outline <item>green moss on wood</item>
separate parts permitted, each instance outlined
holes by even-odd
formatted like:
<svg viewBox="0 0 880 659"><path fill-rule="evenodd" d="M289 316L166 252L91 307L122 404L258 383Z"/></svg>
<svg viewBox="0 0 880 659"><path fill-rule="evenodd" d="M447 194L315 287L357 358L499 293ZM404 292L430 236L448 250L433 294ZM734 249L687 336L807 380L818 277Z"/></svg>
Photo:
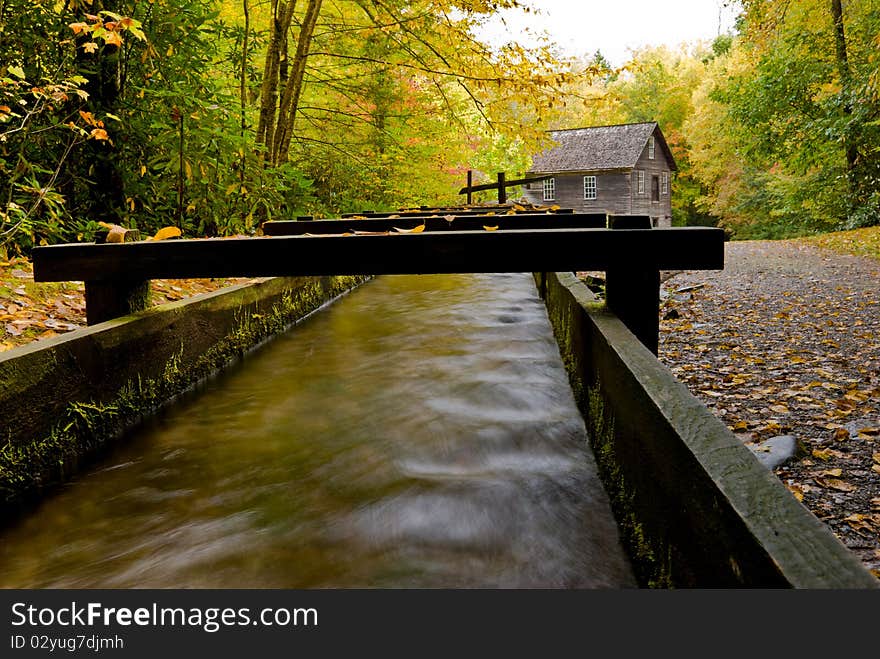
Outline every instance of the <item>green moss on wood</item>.
<svg viewBox="0 0 880 659"><path fill-rule="evenodd" d="M235 313L233 329L206 351L188 362L184 358L184 346L168 358L160 375L154 378L132 377L110 401L70 402L47 434L26 444L15 443L8 437L0 448L0 508L5 513L11 512L24 501L35 498L48 487L68 479L91 457L149 415L244 354L266 339L281 332L326 302L367 279L363 277L334 277L306 281L302 286L284 291L276 303L264 311L255 311L256 304L241 307ZM38 374L13 371L3 376L21 389L21 381L40 381Z"/></svg>
<svg viewBox="0 0 880 659"><path fill-rule="evenodd" d="M615 450L615 422L601 392L601 385L597 382L587 390L587 426L602 481L610 498L612 508L620 530L622 540L640 585L652 588L670 588L672 584L668 547L664 549L662 541L648 534L640 520L636 505L637 493L628 483ZM658 556L665 556L667 560L659 561Z"/></svg>

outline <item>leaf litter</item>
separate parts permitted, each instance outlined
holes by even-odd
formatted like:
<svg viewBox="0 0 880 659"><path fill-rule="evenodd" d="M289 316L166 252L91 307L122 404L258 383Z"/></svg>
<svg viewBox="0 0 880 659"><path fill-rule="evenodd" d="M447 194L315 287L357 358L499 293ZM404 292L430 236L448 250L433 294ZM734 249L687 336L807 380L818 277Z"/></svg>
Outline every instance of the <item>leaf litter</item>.
<svg viewBox="0 0 880 659"><path fill-rule="evenodd" d="M725 271L677 273L662 285L660 359L745 443L751 445L777 435L795 435L802 449L799 457L775 469L776 475L802 503L829 526L875 575L880 576L880 407L880 262L874 259L835 254L799 241L727 242Z"/></svg>

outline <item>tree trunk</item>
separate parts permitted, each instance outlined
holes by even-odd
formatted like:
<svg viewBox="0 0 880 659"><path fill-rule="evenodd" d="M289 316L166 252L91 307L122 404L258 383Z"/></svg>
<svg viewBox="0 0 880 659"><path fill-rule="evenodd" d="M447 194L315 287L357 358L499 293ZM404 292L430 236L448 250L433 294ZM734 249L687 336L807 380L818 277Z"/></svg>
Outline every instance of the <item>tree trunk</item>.
<svg viewBox="0 0 880 659"><path fill-rule="evenodd" d="M849 119L853 112L851 97L851 72L848 60L847 45L844 24L844 18L841 0L831 0L831 13L833 18L836 54L836 61L841 81L842 92L845 98L843 109L845 116ZM855 172L858 165L859 157L857 142L852 133L852 127L848 120L844 135L844 144L847 167L847 173L852 192L856 192Z"/></svg>
<svg viewBox="0 0 880 659"><path fill-rule="evenodd" d="M242 0L242 4L244 15L244 31L242 45L242 52L240 78L240 135L243 140L245 136L247 128L247 73L249 53L249 37L250 25L249 0ZM243 188L246 177L246 163L245 152L242 148L241 154L239 172L239 183Z"/></svg>
<svg viewBox="0 0 880 659"><path fill-rule="evenodd" d="M310 48L313 33L321 8L322 0L309 0L297 40L297 47L290 73L278 111L278 121L272 151L272 164L277 165L287 160L289 152L289 147L293 132L293 126L301 94L306 64Z"/></svg>
<svg viewBox="0 0 880 659"><path fill-rule="evenodd" d="M290 0L283 2L272 0L272 29L270 41L265 60L261 92L260 111L256 139L257 144L265 146L267 151L271 154L274 138L277 106L279 93L282 57L286 58L286 51L287 37L297 0Z"/></svg>

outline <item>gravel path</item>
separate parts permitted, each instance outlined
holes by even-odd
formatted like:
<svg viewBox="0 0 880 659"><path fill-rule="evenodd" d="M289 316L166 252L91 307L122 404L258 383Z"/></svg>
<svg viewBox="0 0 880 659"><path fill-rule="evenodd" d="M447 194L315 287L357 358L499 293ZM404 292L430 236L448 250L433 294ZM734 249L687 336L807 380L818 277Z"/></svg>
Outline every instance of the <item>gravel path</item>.
<svg viewBox="0 0 880 659"><path fill-rule="evenodd" d="M678 273L663 284L660 357L692 391L745 442L756 447L766 439L781 435L795 435L800 449L798 456L774 471L787 487L880 577L880 261L846 256L791 242L728 242L725 271Z"/></svg>

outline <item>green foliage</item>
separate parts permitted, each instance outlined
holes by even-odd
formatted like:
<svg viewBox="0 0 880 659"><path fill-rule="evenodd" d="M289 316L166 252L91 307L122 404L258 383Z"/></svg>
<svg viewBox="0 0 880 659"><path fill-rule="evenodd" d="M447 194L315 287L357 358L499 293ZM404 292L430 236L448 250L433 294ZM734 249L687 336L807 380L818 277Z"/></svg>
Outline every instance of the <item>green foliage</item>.
<svg viewBox="0 0 880 659"><path fill-rule="evenodd" d="M817 0L797 0L781 5L746 1L741 34L709 64L699 103L704 116L692 120L688 126L697 148L698 176L708 191L703 203L740 237L785 237L874 224L879 222L880 176L877 154L880 150L880 99L877 92L877 36L880 25L880 10L875 3L844 3L844 42L836 43L831 3ZM726 164L725 171L712 162ZM845 58L837 46L844 46Z"/></svg>

